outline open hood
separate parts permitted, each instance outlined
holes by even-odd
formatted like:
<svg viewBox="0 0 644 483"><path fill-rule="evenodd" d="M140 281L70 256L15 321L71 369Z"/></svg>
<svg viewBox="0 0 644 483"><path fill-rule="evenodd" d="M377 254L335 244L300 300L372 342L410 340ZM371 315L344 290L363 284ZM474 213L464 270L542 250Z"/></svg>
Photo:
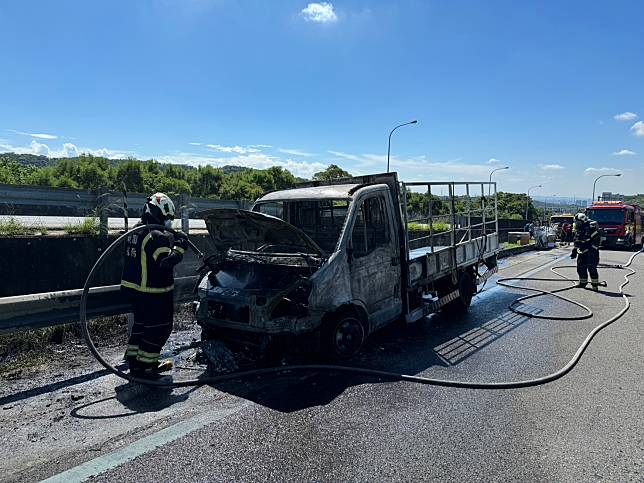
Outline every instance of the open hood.
<svg viewBox="0 0 644 483"><path fill-rule="evenodd" d="M237 250L264 253L305 253L323 256L324 252L311 238L298 228L276 217L261 213L236 209L213 209L198 214L205 220L208 231L216 249L222 253L231 248Z"/></svg>

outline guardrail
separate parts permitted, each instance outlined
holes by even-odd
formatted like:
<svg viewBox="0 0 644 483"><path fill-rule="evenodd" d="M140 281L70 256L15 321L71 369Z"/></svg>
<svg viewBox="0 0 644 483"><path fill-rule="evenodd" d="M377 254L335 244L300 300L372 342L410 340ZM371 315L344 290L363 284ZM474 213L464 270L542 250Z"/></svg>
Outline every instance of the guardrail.
<svg viewBox="0 0 644 483"><path fill-rule="evenodd" d="M0 298L0 334L22 330L43 328L75 322L79 321L79 312L82 289L62 291ZM87 308L88 317L93 318L103 316L116 315L131 312L131 307L121 294L119 285L92 287L89 293ZM174 296L176 302L187 302L196 298L193 292L198 276L176 277Z"/></svg>
<svg viewBox="0 0 644 483"><path fill-rule="evenodd" d="M67 216L99 216L101 223L101 233L107 233L107 221L110 216L116 217L125 216L126 208L128 217L140 217L148 195L140 193L126 193L101 189L97 190L85 190L0 184L0 215ZM182 194L174 199L177 209L176 217L182 219L182 229L188 233L189 227L188 219L194 218L199 211L218 208L235 208L246 209L250 207L251 202L240 200L216 200L192 197L187 194Z"/></svg>

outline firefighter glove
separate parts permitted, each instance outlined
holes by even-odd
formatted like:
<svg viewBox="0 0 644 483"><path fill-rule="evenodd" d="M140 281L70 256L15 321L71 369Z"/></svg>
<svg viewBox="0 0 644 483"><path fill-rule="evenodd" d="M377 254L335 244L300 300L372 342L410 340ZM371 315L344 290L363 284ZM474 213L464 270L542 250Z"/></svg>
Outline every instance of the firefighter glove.
<svg viewBox="0 0 644 483"><path fill-rule="evenodd" d="M188 236L184 233L178 230L175 234L174 246L180 248L184 250L188 250L189 246L188 240Z"/></svg>
<svg viewBox="0 0 644 483"><path fill-rule="evenodd" d="M571 259L575 259L576 258L578 253L577 252L577 248L574 248L571 253L570 257Z"/></svg>

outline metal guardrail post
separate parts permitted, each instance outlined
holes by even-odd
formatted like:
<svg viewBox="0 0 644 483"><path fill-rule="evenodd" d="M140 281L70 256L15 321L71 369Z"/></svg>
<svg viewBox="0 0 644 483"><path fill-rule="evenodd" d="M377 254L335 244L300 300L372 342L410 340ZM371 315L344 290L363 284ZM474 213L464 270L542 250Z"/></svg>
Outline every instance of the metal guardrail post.
<svg viewBox="0 0 644 483"><path fill-rule="evenodd" d="M99 234L101 238L107 238L108 234L108 215L109 195L110 195L109 191L102 187L97 190L97 201L96 206L97 214L99 218Z"/></svg>
<svg viewBox="0 0 644 483"><path fill-rule="evenodd" d="M431 253L435 252L434 251L434 241L433 218L433 202L432 198L431 185L429 184L427 185L428 189L427 195L428 197L428 213L429 221L430 243Z"/></svg>
<svg viewBox="0 0 644 483"><path fill-rule="evenodd" d="M189 207L190 199L190 195L186 193L181 193L179 199L180 211L181 225L181 229L184 233L189 234L189 219L190 211Z"/></svg>

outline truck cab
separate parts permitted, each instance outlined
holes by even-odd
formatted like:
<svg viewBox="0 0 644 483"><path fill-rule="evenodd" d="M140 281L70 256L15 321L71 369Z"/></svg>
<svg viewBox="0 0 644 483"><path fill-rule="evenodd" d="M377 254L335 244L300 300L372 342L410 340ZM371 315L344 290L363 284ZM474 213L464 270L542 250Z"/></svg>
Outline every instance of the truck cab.
<svg viewBox="0 0 644 483"><path fill-rule="evenodd" d="M637 245L641 245L643 236L642 227L641 210L639 206L635 205L631 205L620 201L602 201L594 203L586 209L588 217L597 222L602 231L602 246L609 247L622 247L627 249L631 249Z"/></svg>
<svg viewBox="0 0 644 483"><path fill-rule="evenodd" d="M299 185L293 189L269 193L257 200L251 210L220 209L203 213L215 250L209 257L210 271L200 282L197 320L207 334L218 336L225 333L289 338L313 334L325 352L336 358L349 357L357 352L368 335L396 320L414 322L450 303L459 303L466 308L475 292L479 264L492 261L498 249L498 235L490 226L497 218L491 217L474 227L465 226L464 214L435 214L452 218L451 233L434 233L435 216L424 215L428 225L427 236L410 239L407 203L408 187L398 181L395 173L341 179L330 183L311 182Z"/></svg>

